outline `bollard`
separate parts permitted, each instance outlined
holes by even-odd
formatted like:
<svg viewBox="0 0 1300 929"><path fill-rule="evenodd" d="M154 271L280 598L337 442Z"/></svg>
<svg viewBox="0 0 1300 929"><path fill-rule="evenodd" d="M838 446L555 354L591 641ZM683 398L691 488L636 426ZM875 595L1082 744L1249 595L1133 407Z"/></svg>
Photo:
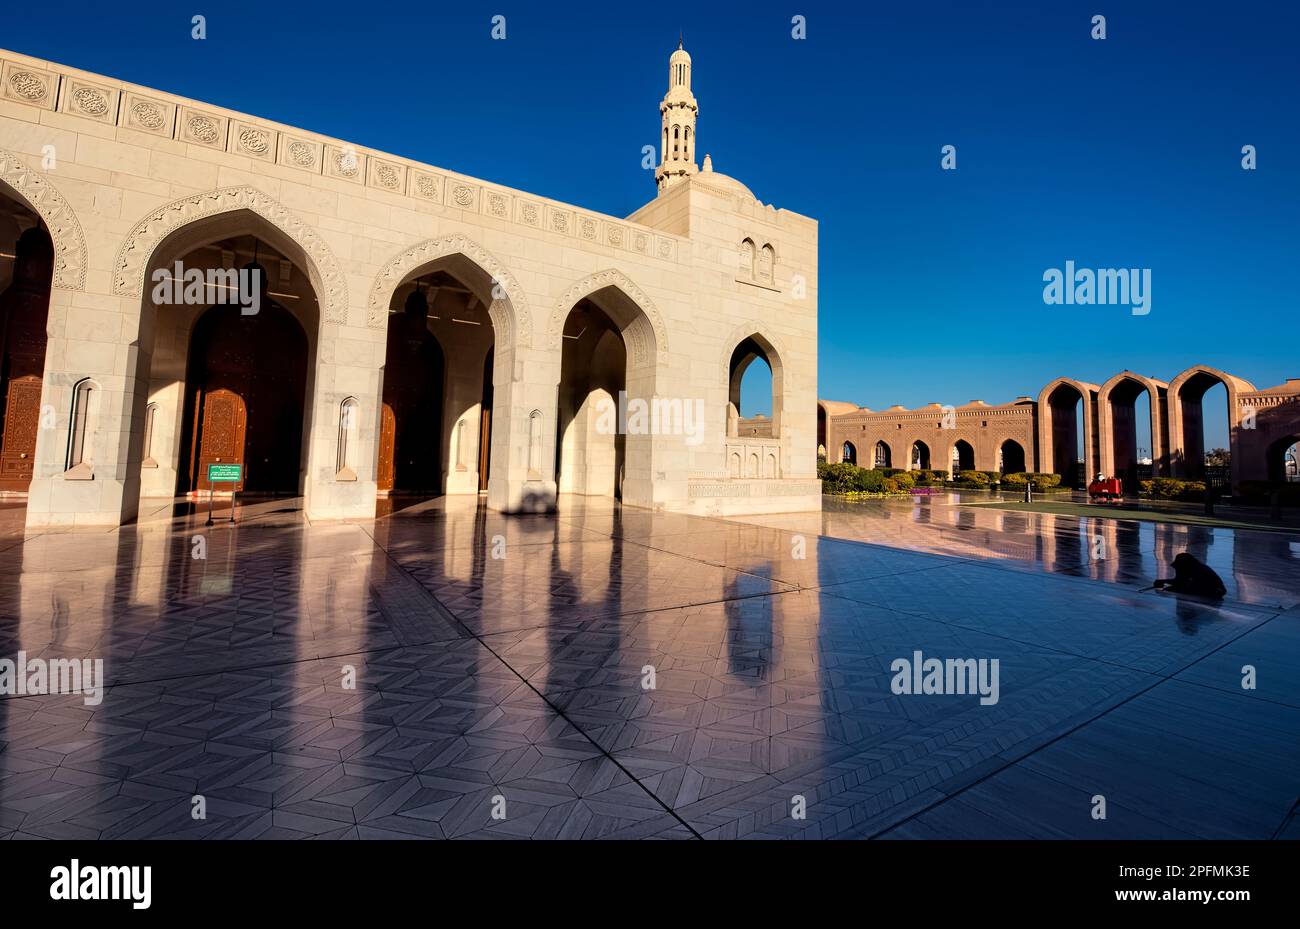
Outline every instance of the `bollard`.
<svg viewBox="0 0 1300 929"><path fill-rule="evenodd" d="M1024 497L1024 502L1028 503L1032 502L1032 490L1033 486L1032 481L1026 482Z"/></svg>

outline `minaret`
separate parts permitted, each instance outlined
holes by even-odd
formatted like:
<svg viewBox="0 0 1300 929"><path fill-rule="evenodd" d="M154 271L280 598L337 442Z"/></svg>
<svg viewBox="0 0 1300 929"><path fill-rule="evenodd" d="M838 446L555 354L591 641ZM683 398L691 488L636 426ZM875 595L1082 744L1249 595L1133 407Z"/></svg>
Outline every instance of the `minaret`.
<svg viewBox="0 0 1300 929"><path fill-rule="evenodd" d="M656 172L656 181L660 192L698 171L694 161L696 141L696 121L698 114L698 105L691 91L691 58L679 42L679 48L670 55L670 75L669 88L660 106L662 119L661 160Z"/></svg>

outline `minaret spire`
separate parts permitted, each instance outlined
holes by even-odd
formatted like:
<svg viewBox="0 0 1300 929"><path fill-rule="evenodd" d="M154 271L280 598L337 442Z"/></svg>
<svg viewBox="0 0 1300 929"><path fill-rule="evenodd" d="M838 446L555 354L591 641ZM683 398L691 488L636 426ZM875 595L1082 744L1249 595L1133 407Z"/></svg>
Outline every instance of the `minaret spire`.
<svg viewBox="0 0 1300 929"><path fill-rule="evenodd" d="M658 188L662 191L698 171L694 160L696 140L695 136L698 105L691 91L691 57L684 47L684 30L679 37L679 48L670 55L670 75L669 88L660 106L662 120L661 159L655 175Z"/></svg>

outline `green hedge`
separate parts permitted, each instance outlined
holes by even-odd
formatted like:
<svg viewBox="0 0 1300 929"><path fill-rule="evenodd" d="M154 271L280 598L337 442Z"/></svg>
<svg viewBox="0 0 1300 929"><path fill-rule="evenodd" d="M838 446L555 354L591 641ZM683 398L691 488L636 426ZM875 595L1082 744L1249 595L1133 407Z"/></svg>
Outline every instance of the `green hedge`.
<svg viewBox="0 0 1300 929"><path fill-rule="evenodd" d="M1008 489L1024 489L1026 485L1032 483L1035 490L1043 491L1058 487L1061 482L1061 475L1053 473L1023 472L1015 472L1002 475L1001 481L1003 486Z"/></svg>
<svg viewBox="0 0 1300 929"><path fill-rule="evenodd" d="M1141 481L1139 485L1141 495L1163 500L1200 501L1204 499L1206 488L1205 482L1199 481L1187 481L1169 478L1156 478Z"/></svg>
<svg viewBox="0 0 1300 929"><path fill-rule="evenodd" d="M823 493L832 494L864 493L906 493L913 486L905 472L896 473L893 477L886 477L881 470L871 469L864 469L850 463L839 463L835 464L819 464L818 469L818 476L822 483Z"/></svg>

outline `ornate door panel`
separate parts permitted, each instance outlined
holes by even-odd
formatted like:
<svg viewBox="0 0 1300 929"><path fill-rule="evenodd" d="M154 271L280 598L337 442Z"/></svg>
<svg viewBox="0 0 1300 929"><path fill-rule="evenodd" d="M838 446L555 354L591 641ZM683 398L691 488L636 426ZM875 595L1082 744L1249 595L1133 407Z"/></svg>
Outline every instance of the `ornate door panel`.
<svg viewBox="0 0 1300 929"><path fill-rule="evenodd" d="M380 492L390 492L394 489L395 471L395 454L396 420L394 409L387 403L383 403L382 408L377 474L377 487Z"/></svg>
<svg viewBox="0 0 1300 929"><path fill-rule="evenodd" d="M15 491L27 491L32 475L37 433L40 417L41 378L33 375L14 379L9 382L5 397L3 435L0 441L0 490Z"/></svg>
<svg viewBox="0 0 1300 929"><path fill-rule="evenodd" d="M245 464L245 443L247 427L247 410L243 397L225 388L206 392L202 398L201 423L197 461L196 490L207 491L210 486L207 480L207 466L212 463L229 464ZM219 483L216 489L224 491L232 489L229 483ZM245 481L241 481L234 489L243 491ZM245 467L244 480L248 476Z"/></svg>

